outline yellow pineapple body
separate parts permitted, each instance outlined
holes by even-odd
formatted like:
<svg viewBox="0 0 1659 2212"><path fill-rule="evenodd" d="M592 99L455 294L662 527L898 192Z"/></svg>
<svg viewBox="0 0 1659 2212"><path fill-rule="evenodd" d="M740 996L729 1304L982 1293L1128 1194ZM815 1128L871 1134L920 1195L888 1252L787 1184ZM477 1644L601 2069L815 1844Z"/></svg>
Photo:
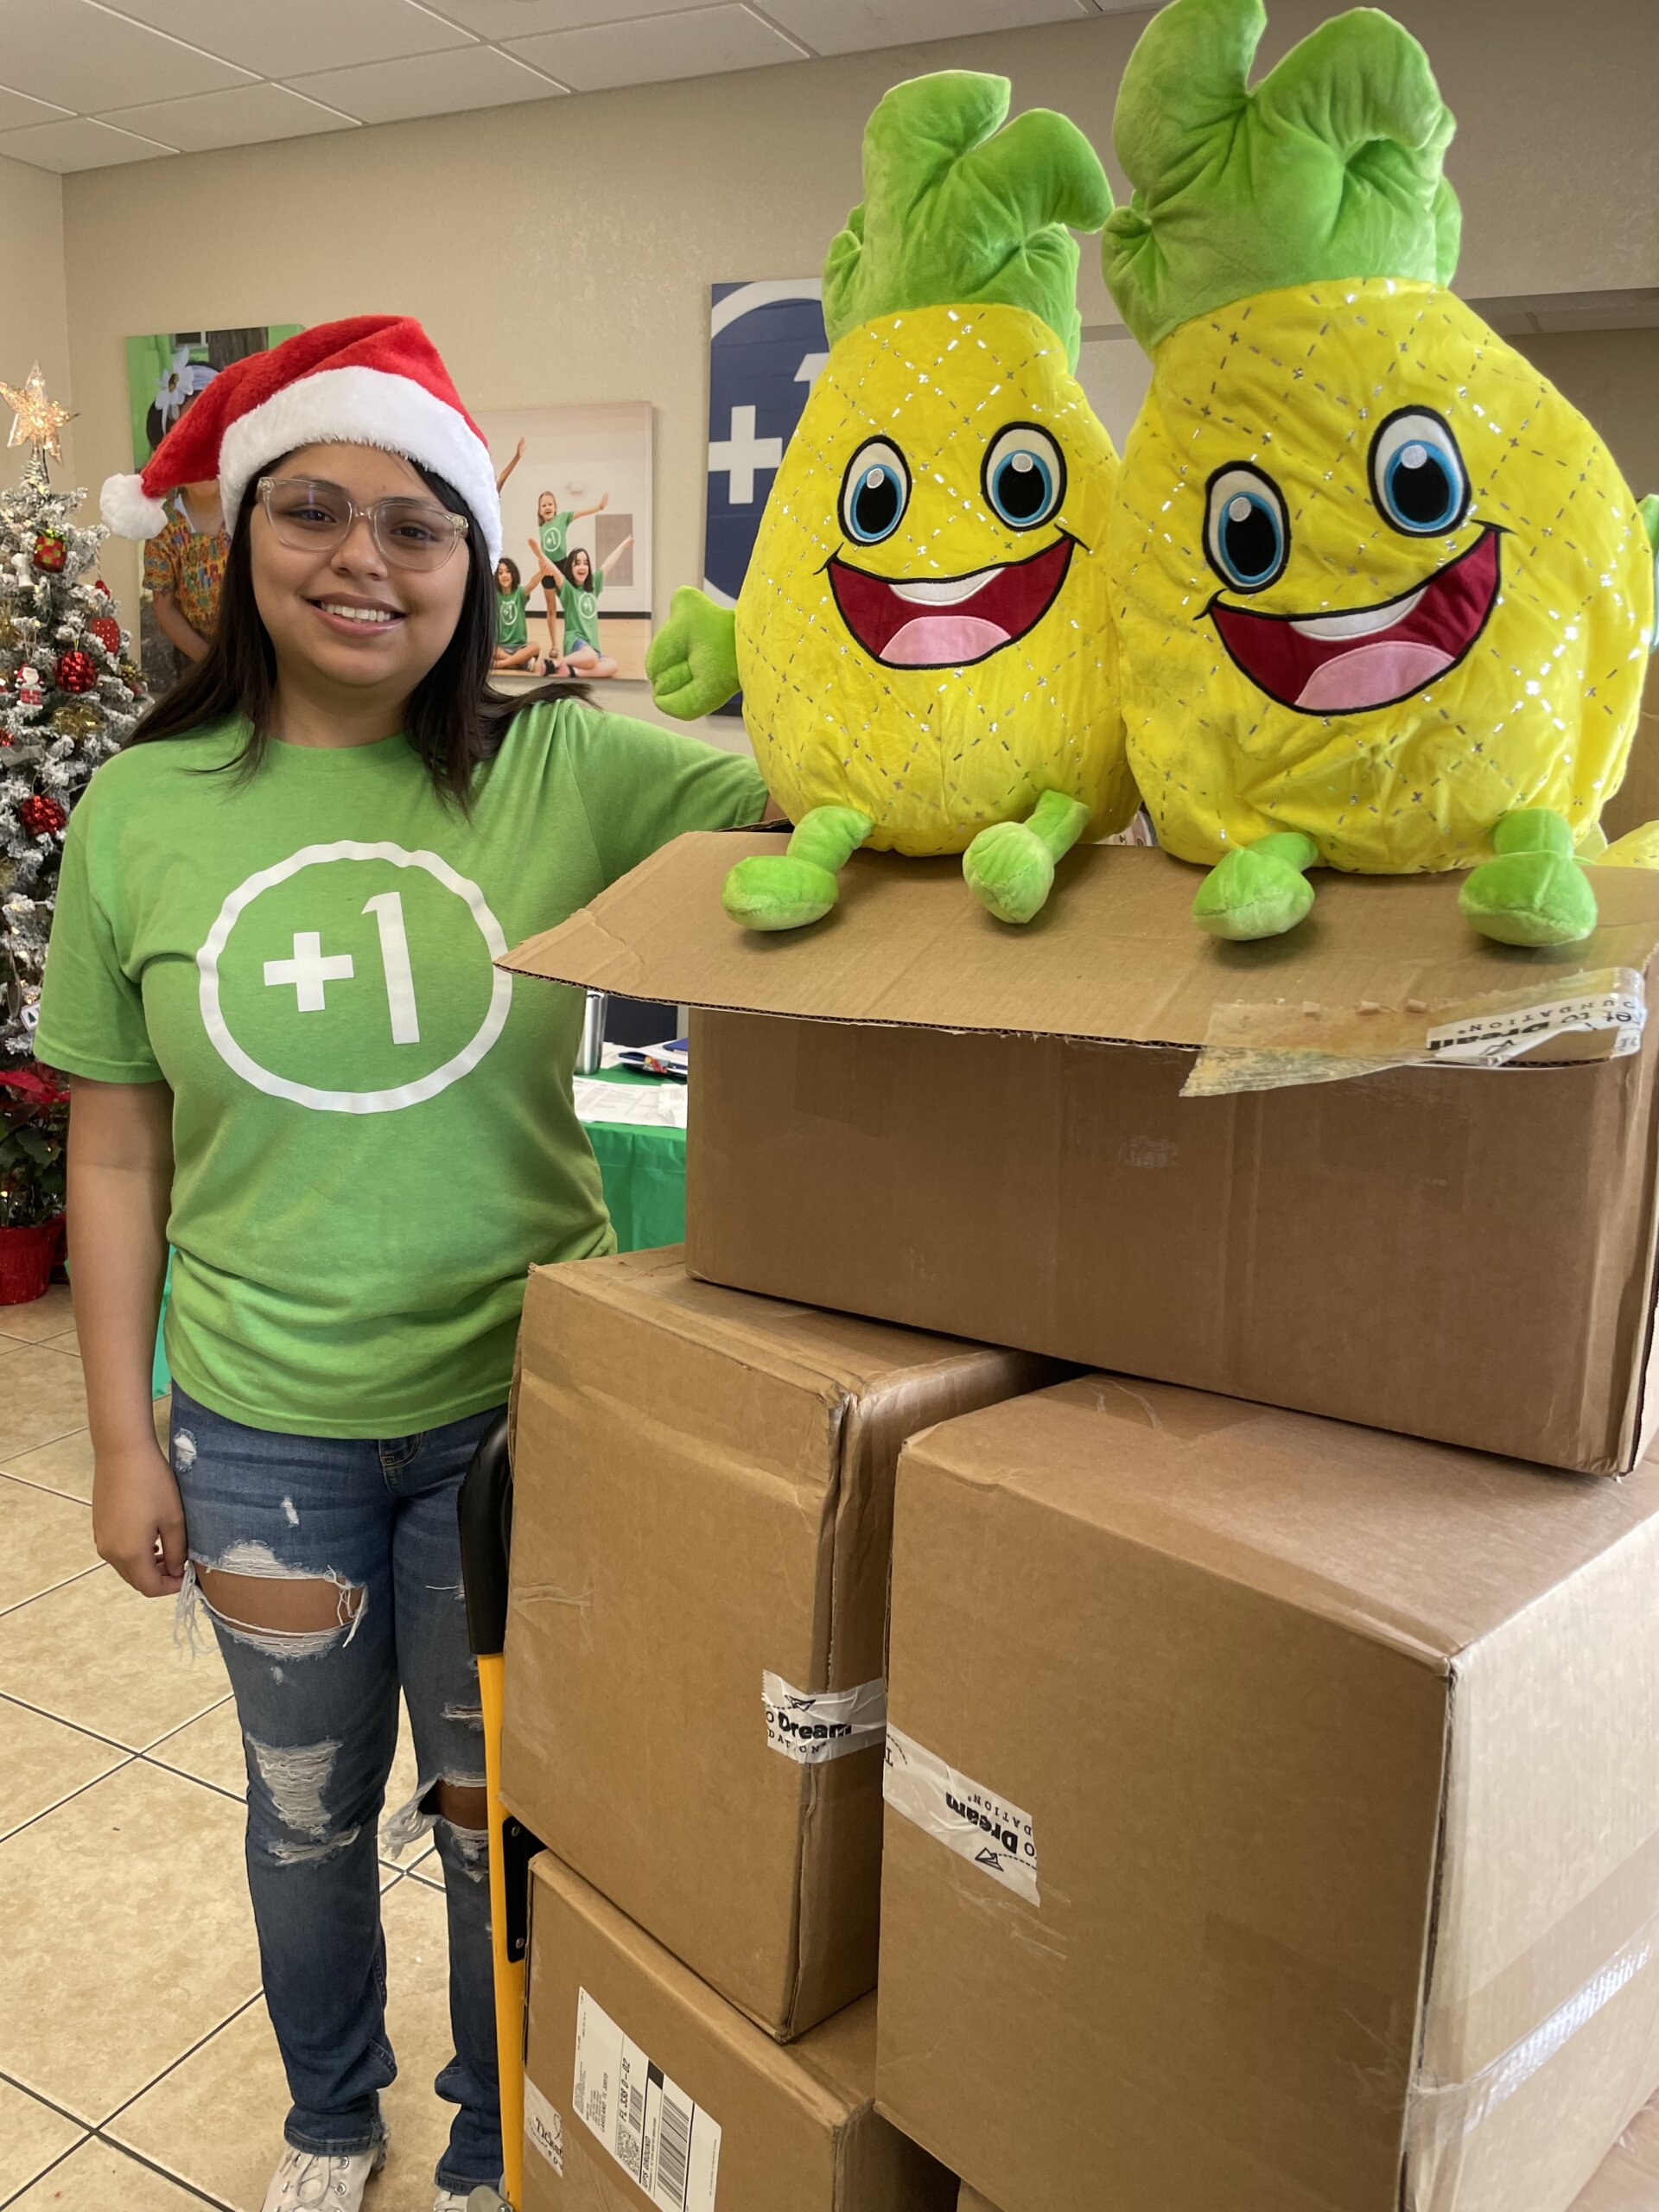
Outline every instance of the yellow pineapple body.
<svg viewBox="0 0 1659 2212"><path fill-rule="evenodd" d="M804 410L772 487L736 612L736 645L747 726L770 791L797 821L815 806L853 806L874 822L870 845L914 855L962 852L985 826L1028 817L1042 792L1057 790L1085 804L1095 837L1123 827L1138 804L1124 751L1104 542L1119 464L1110 442L1070 371L1062 341L1032 313L996 305L923 308L860 323L836 343ZM944 634L958 609L976 657L931 665L894 665L858 637L836 593L853 568L863 599L891 584L937 594L917 604L911 639ZM986 476L1000 436L1014 425L1038 425L1063 456L1065 490L1054 512L1033 528L1012 528L989 504ZM908 474L908 499L895 529L878 544L857 543L846 531L842 496L850 464L872 439L890 442ZM1030 626L998 645L994 624L971 621L975 607L1003 607L1018 590ZM1057 583L1039 608L1033 595L1059 563Z"/></svg>
<svg viewBox="0 0 1659 2212"><path fill-rule="evenodd" d="M1653 558L1635 501L1605 447L1574 407L1454 295L1430 283L1377 278L1294 286L1192 316L1158 345L1149 394L1128 441L1108 536L1130 762L1162 844L1182 859L1209 864L1274 830L1304 831L1325 864L1357 873L1463 868L1486 856L1491 830L1511 809L1548 807L1583 833L1618 785L1634 732L1655 609ZM1375 489L1385 424L1428 410L1451 429L1466 471L1466 512L1443 533L1409 535L1389 523ZM1281 495L1288 537L1281 572L1262 588L1241 593L1206 556L1207 532L1238 465L1266 473ZM1363 648L1372 667L1424 668L1442 653L1408 641L1440 607L1446 664L1397 700L1336 708L1321 700L1367 684L1335 669L1335 657ZM1316 651L1332 660L1306 678L1311 708L1274 696L1258 679L1267 639L1275 668ZM1230 627L1256 675L1239 664L1223 635L1229 607L1327 631L1313 647L1242 621ZM1464 638L1490 563L1495 587L1479 626Z"/></svg>

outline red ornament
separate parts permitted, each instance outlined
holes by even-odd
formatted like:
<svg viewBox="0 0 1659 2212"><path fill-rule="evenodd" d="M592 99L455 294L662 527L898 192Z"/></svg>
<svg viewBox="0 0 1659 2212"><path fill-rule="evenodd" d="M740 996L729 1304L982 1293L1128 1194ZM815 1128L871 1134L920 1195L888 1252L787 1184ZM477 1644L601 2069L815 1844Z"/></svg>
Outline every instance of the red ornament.
<svg viewBox="0 0 1659 2212"><path fill-rule="evenodd" d="M36 569L48 573L59 573L64 569L67 559L67 545L63 535L56 531L46 530L37 534L33 552L33 562Z"/></svg>
<svg viewBox="0 0 1659 2212"><path fill-rule="evenodd" d="M19 819L26 830L35 836L45 836L63 830L67 820L67 810L55 799L44 794L34 794L23 801L18 810Z"/></svg>
<svg viewBox="0 0 1659 2212"><path fill-rule="evenodd" d="M78 649L72 649L60 657L55 666L54 679L58 688L72 694L85 693L96 689L99 671L88 654Z"/></svg>
<svg viewBox="0 0 1659 2212"><path fill-rule="evenodd" d="M93 588L106 597L113 597L112 592L105 581L100 577L94 580Z"/></svg>
<svg viewBox="0 0 1659 2212"><path fill-rule="evenodd" d="M121 632L118 622L113 617L100 615L91 620L86 626L87 632L100 643L112 658L118 655L121 644Z"/></svg>

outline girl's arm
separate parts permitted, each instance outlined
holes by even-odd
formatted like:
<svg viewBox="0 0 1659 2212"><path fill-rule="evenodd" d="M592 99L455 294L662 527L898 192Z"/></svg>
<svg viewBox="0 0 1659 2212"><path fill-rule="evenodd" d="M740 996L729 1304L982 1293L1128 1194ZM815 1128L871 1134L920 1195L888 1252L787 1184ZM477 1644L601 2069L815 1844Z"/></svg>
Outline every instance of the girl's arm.
<svg viewBox="0 0 1659 2212"><path fill-rule="evenodd" d="M597 501L591 505L571 511L572 520L581 519L604 511L608 506L609 494L607 491L601 494Z"/></svg>
<svg viewBox="0 0 1659 2212"><path fill-rule="evenodd" d="M618 544L599 566L601 574L607 576L612 566L634 542L634 537L631 535Z"/></svg>
<svg viewBox="0 0 1659 2212"><path fill-rule="evenodd" d="M513 454L496 477L496 486L499 493L523 456L525 441L521 437L518 442Z"/></svg>
<svg viewBox="0 0 1659 2212"><path fill-rule="evenodd" d="M86 1376L94 1457L93 1534L98 1553L143 1595L166 1596L180 1589L185 1565L184 1518L176 1482L154 1434L151 1393L154 1345L167 1258L167 1223L172 1181L171 1092L163 1083L112 1084L73 1080L68 1151L68 1207L76 1321Z"/></svg>

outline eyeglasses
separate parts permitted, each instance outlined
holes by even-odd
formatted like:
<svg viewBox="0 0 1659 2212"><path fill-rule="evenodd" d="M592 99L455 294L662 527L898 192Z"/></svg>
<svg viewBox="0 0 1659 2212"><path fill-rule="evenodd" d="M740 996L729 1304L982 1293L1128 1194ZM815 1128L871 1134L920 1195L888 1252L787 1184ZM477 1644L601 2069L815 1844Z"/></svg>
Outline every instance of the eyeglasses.
<svg viewBox="0 0 1659 2212"><path fill-rule="evenodd" d="M468 531L467 519L431 502L407 497L387 498L360 507L341 486L321 480L264 476L256 486L271 530L281 543L296 549L327 551L344 543L359 518L368 522L375 544L388 563L408 569L433 570L445 564Z"/></svg>

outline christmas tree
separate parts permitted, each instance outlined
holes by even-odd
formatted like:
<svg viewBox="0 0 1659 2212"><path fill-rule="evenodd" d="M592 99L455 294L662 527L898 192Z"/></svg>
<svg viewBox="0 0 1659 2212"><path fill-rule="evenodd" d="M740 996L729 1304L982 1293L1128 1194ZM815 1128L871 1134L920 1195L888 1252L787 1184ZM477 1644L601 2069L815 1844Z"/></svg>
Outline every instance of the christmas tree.
<svg viewBox="0 0 1659 2212"><path fill-rule="evenodd" d="M15 410L10 444L32 448L20 486L0 493L0 1067L31 1058L38 998L68 813L98 764L124 744L142 711L143 687L107 586L94 574L107 531L101 524L79 528L72 519L86 500L85 491L54 492L48 479L47 459L62 460L59 432L69 415L48 398L37 364L21 390L0 382L0 392Z"/></svg>

